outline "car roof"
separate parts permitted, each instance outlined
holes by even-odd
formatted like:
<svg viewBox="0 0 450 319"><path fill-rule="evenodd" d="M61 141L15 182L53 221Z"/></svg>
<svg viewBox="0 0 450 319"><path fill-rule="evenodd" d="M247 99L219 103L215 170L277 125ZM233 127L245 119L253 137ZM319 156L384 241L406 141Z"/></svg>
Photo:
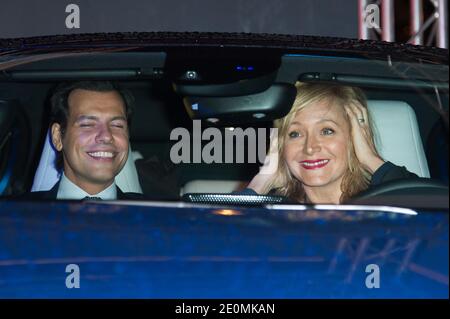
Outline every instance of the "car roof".
<svg viewBox="0 0 450 319"><path fill-rule="evenodd" d="M392 61L405 61L425 63L448 64L448 49L391 42L330 37L298 35L272 34L239 33L199 32L126 32L124 33L101 33L79 34L0 39L0 52L32 50L34 52L46 52L78 48L89 48L109 46L123 47L132 46L137 49L146 48L194 47L199 48L242 48L249 49L254 48L277 49L287 52L301 50L312 54L319 52L334 55L349 55L373 59L386 60L388 55Z"/></svg>

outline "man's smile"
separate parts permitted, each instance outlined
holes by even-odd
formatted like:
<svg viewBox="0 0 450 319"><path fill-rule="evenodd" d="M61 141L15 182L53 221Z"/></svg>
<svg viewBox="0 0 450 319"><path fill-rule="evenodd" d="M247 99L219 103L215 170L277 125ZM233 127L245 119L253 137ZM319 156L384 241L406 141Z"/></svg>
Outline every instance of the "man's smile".
<svg viewBox="0 0 450 319"><path fill-rule="evenodd" d="M92 158L96 160L107 161L111 161L117 156L117 152L105 151L95 151L86 153Z"/></svg>

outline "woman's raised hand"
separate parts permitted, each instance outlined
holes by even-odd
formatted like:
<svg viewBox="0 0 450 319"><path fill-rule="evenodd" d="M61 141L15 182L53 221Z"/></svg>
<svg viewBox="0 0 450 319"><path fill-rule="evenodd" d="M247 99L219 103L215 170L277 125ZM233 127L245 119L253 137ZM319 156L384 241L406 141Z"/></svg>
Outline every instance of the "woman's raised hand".
<svg viewBox="0 0 450 319"><path fill-rule="evenodd" d="M368 116L367 109L358 103L357 102L345 106L346 111L349 116L351 125L351 134L356 155L359 161L369 172L373 174L384 162L379 156L373 144L370 140L370 137L368 129Z"/></svg>
<svg viewBox="0 0 450 319"><path fill-rule="evenodd" d="M252 189L259 194L261 194L267 185L273 178L278 167L278 161L279 157L278 150L278 128L272 128L270 136L270 145L269 150L265 158L264 164L260 167L260 171L258 173L252 180L247 187Z"/></svg>

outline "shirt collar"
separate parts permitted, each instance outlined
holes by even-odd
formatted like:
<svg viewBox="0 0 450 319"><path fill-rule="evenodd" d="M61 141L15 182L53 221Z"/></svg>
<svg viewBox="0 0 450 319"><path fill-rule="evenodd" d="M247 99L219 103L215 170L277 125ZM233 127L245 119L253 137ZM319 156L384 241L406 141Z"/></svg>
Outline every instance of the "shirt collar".
<svg viewBox="0 0 450 319"><path fill-rule="evenodd" d="M117 188L115 182L114 182L108 187L102 191L97 194L89 194L75 184L66 177L63 172L60 182L57 195L57 199L72 199L77 200L85 198L86 196L91 197L98 197L104 200L117 200Z"/></svg>

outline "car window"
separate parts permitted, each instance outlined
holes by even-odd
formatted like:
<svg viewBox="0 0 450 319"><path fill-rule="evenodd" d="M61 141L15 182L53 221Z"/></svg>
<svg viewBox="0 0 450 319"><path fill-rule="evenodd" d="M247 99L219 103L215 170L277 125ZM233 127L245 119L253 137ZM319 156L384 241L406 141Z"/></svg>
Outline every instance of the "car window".
<svg viewBox="0 0 450 319"><path fill-rule="evenodd" d="M299 54L261 50L244 55L232 50L225 56L202 58L208 52L200 49L189 58L183 55L183 50L171 52L126 52L99 54L88 58L82 53L56 58L28 53L16 67L9 67L9 62L18 60L15 54L4 57L3 67L17 80L13 83L4 80L2 86L14 88L3 97L5 110L19 103L21 112L33 120L21 129L22 136L31 135L28 161L24 165L27 171L12 174L3 190L3 195L14 196L27 191L46 190L57 181L60 175L48 154L57 153L47 132L51 93L56 85L71 77L75 80L87 76L94 79L101 75L119 83L131 93L135 101L133 122L130 128L130 162L134 164L131 170L136 186L128 189L143 193L148 200L181 200L187 193L206 193L237 194L245 190L264 162L270 143L269 136L275 120L292 109L293 88L296 82L354 86L360 88L367 98L370 112L377 120L372 123L376 147L385 160L404 167L418 176L442 183L444 193L448 175L443 164L448 146L448 98L447 66L443 68L435 54L436 62L423 64L411 61L399 54L400 61L391 60L387 62L364 53L365 58L341 55ZM118 64L117 70L102 71L105 59ZM422 185L416 195L426 188L437 190L437 186ZM3 137L5 142L12 132L6 129ZM4 180L13 171L3 169ZM86 70L73 70L76 62ZM29 83L26 79L39 79L39 83ZM50 151L47 155L43 153L46 143ZM22 91L27 91L27 99L19 95ZM3 152L5 166L8 152ZM50 163L41 163L45 157Z"/></svg>

